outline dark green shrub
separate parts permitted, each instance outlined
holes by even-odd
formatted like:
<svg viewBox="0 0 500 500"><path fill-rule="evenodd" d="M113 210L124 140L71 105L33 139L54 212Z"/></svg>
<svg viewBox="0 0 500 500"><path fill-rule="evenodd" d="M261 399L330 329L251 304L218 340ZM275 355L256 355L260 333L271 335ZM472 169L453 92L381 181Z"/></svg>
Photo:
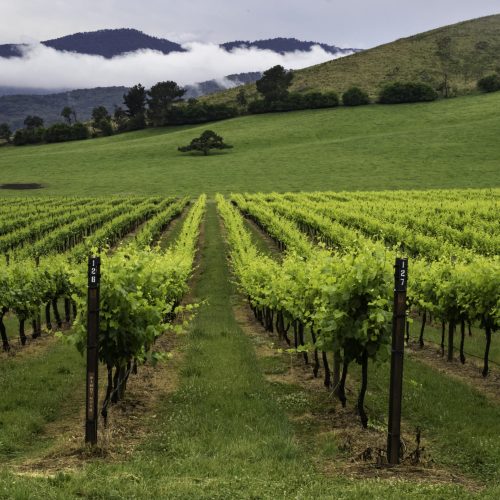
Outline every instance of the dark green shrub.
<svg viewBox="0 0 500 500"><path fill-rule="evenodd" d="M50 126L45 130L44 137L44 141L48 143L66 142L67 141L73 140L73 131L72 126L67 124L61 123L57 123Z"/></svg>
<svg viewBox="0 0 500 500"><path fill-rule="evenodd" d="M479 80L477 84L478 89L483 92L494 92L500 90L500 75L496 74L492 74L485 77Z"/></svg>
<svg viewBox="0 0 500 500"><path fill-rule="evenodd" d="M342 100L344 106L355 106L366 105L370 103L370 100L368 94L358 87L350 87L347 91L343 93Z"/></svg>
<svg viewBox="0 0 500 500"><path fill-rule="evenodd" d="M114 131L111 120L106 119L102 119L94 125L94 128L96 128L100 131L102 136L112 136Z"/></svg>
<svg viewBox="0 0 500 500"><path fill-rule="evenodd" d="M131 116L126 123L126 130L131 131L140 130L145 128L146 126L145 114L137 114L137 115Z"/></svg>
<svg viewBox="0 0 500 500"><path fill-rule="evenodd" d="M255 99L248 104L248 112L252 114L259 114L263 113L270 112L268 104L263 100L261 99Z"/></svg>
<svg viewBox="0 0 500 500"><path fill-rule="evenodd" d="M324 93L318 92L313 92L311 93L304 94L304 99L305 109L315 109L335 107L339 105L339 99L338 95L334 92L328 92Z"/></svg>
<svg viewBox="0 0 500 500"><path fill-rule="evenodd" d="M78 122L72 125L72 139L75 140L84 140L89 138L90 136L89 131L86 125L82 123Z"/></svg>
<svg viewBox="0 0 500 500"><path fill-rule="evenodd" d="M78 122L72 125L61 123L54 124L46 129L44 135L44 141L48 143L54 143L78 140L83 140L89 138L89 131L86 125Z"/></svg>
<svg viewBox="0 0 500 500"><path fill-rule="evenodd" d="M232 118L238 115L238 109L233 106L222 104L213 104L201 103L193 99L186 104L180 104L172 107L166 114L166 124L171 125L193 124L217 121Z"/></svg>
<svg viewBox="0 0 500 500"><path fill-rule="evenodd" d="M382 104L394 104L420 102L427 102L436 100L438 96L437 92L429 85L424 83L402 82L397 82L385 86L380 93L378 102Z"/></svg>
<svg viewBox="0 0 500 500"><path fill-rule="evenodd" d="M14 145L19 146L31 144L35 144L43 142L45 129L42 127L35 128L30 128L20 129L15 132L13 140Z"/></svg>
<svg viewBox="0 0 500 500"><path fill-rule="evenodd" d="M327 92L325 93L315 92L304 94L295 92L289 93L287 97L277 101L270 102L264 99L253 100L248 106L248 111L253 114L258 114L272 112L283 112L310 109L329 108L339 106L339 100L338 95L334 92Z"/></svg>

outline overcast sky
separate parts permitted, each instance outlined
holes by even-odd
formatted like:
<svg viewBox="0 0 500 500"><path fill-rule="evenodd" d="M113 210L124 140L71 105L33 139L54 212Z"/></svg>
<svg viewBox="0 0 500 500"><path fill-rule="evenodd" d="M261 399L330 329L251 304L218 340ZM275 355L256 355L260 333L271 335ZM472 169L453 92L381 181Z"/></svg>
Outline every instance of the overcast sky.
<svg viewBox="0 0 500 500"><path fill-rule="evenodd" d="M347 47L367 48L405 36L455 22L500 12L500 0L244 0L39 0L1 0L0 19L0 43L14 43L49 39L80 31L90 31L98 29L128 27L139 29L150 34L182 42L200 41L217 43L237 39L254 39L289 36Z"/></svg>
<svg viewBox="0 0 500 500"><path fill-rule="evenodd" d="M119 85L130 86L140 82L148 87L159 81L172 80L184 85L217 78L228 87L232 83L222 78L227 75L251 71L263 71L279 63L289 69L300 69L332 59L332 55L317 47L310 51L282 55L269 51L238 49L229 53L219 48L218 43L236 40L251 40L283 36L328 43L347 48L367 48L440 26L500 11L500 0L342 0L247 0L243 2L233 0L0 0L0 43L29 42L24 58L0 59L0 86L31 88L42 88L47 90L85 88ZM108 59L102 57L60 52L35 42L77 32L120 27L136 28L150 34L182 43L187 52L167 55L152 51L144 51Z"/></svg>

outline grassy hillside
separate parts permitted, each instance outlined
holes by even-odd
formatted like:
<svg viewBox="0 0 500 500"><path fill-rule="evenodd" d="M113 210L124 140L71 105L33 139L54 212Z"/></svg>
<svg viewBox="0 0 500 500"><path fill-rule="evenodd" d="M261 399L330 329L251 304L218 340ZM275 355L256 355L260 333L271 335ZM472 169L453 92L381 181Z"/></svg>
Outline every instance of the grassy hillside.
<svg viewBox="0 0 500 500"><path fill-rule="evenodd" d="M41 194L76 194L141 193L190 194L241 191L408 189L500 186L500 142L497 137L500 126L500 93L465 97L422 104L391 106L369 106L351 109L346 108L242 117L209 126L224 137L235 149L205 157L180 154L176 149L202 132L208 126L158 129L153 129L100 139L54 145L0 148L0 184L21 182L46 184L46 189L20 193ZM19 191L0 190L0 196L19 195Z"/></svg>
<svg viewBox="0 0 500 500"><path fill-rule="evenodd" d="M374 98L382 85L398 80L407 81L422 81L437 87L443 82L444 70L448 70L451 87L458 93L466 93L475 89L477 80L484 75L500 68L500 14L471 20L444 27L386 44L346 57L297 71L292 88L293 91L333 90L341 93L351 86L356 85L364 87ZM452 62L445 67L437 53L439 43L449 37L450 54ZM220 102L234 101L238 90L232 89L206 98L210 100ZM255 85L247 85L248 95L256 95Z"/></svg>

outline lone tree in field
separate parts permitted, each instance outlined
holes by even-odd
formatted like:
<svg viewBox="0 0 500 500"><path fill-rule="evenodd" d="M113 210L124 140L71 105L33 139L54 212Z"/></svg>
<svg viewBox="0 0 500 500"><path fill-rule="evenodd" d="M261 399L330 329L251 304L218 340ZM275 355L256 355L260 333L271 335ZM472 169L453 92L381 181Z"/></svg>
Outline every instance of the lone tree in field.
<svg viewBox="0 0 500 500"><path fill-rule="evenodd" d="M206 130L200 137L193 139L189 145L183 147L179 147L178 150L182 152L186 152L197 151L203 152L204 156L208 155L211 149L219 149L219 150L232 148L233 146L224 143L223 138L211 130Z"/></svg>
<svg viewBox="0 0 500 500"><path fill-rule="evenodd" d="M256 82L256 86L259 93L261 93L266 101L271 102L280 101L278 100L286 99L288 95L288 89L292 82L294 76L291 71L286 71L283 66L277 65L264 72L262 78Z"/></svg>

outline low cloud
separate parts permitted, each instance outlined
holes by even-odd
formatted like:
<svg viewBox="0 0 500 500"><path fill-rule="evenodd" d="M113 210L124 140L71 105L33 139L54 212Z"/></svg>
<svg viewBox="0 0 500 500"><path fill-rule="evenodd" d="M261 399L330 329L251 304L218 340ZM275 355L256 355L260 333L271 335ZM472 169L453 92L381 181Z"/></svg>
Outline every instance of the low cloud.
<svg viewBox="0 0 500 500"><path fill-rule="evenodd" d="M159 81L172 80L185 85L212 79L222 79L225 75L254 71L263 71L275 65L280 64L289 69L298 69L328 61L336 57L317 46L306 52L296 52L280 55L268 50L241 48L228 52L214 44L198 43L188 43L183 46L187 51L183 53L172 53L167 55L151 50L140 51L109 59L98 56L86 55L58 51L40 44L30 45L26 47L22 58L0 59L0 86L19 87L33 87L49 89L60 88L76 89L103 86L131 86L139 82L148 87ZM232 82L227 81L228 86L234 86Z"/></svg>

